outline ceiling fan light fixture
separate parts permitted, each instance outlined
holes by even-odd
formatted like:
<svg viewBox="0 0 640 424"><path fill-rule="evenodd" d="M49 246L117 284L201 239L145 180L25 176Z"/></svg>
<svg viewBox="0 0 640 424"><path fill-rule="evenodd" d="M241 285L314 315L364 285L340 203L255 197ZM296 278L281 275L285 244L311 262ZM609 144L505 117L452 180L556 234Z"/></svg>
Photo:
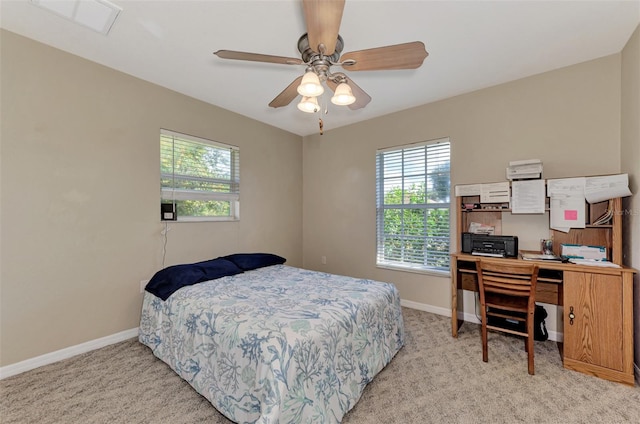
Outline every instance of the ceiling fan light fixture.
<svg viewBox="0 0 640 424"><path fill-rule="evenodd" d="M298 109L304 112L309 113L315 113L319 111L320 107L316 97L303 96L301 101L297 104Z"/></svg>
<svg viewBox="0 0 640 424"><path fill-rule="evenodd" d="M334 95L331 99L331 103L338 105L344 105L344 106L352 104L356 101L356 99L352 92L351 88L348 84L343 82L339 84L336 88Z"/></svg>
<svg viewBox="0 0 640 424"><path fill-rule="evenodd" d="M308 97L315 97L321 95L324 91L324 89L320 82L318 75L312 70L305 73L300 84L297 89L297 91L300 95Z"/></svg>

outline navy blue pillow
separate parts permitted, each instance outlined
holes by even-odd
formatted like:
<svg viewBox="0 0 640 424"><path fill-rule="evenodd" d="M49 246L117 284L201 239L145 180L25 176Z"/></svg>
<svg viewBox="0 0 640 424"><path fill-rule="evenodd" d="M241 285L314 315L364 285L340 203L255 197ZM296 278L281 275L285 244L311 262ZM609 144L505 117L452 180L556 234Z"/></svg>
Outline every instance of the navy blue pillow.
<svg viewBox="0 0 640 424"><path fill-rule="evenodd" d="M244 271L247 271L263 267L285 263L286 259L277 255L268 253L240 253L224 256L223 258L231 261Z"/></svg>
<svg viewBox="0 0 640 424"><path fill-rule="evenodd" d="M171 266L157 272L148 283L145 289L163 300L165 300L180 288L202 282L242 273L243 271L232 262L221 258L215 259L192 264L184 264Z"/></svg>
<svg viewBox="0 0 640 424"><path fill-rule="evenodd" d="M205 273L202 268L191 264L183 264L181 265L176 265L165 268L157 272L150 280L146 287L146 291L150 292L163 300L165 300L177 290L185 286L192 285L206 280Z"/></svg>
<svg viewBox="0 0 640 424"><path fill-rule="evenodd" d="M204 273L207 280L211 280L227 276L235 275L243 272L243 270L241 269L233 262L223 258L216 258L216 259L195 263L194 265L201 267Z"/></svg>

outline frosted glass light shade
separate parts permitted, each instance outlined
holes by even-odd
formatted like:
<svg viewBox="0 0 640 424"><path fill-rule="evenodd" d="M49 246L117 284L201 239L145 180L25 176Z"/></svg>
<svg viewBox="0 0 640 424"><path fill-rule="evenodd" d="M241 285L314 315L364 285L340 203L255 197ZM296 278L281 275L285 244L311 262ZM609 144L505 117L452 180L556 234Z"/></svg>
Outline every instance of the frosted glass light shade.
<svg viewBox="0 0 640 424"><path fill-rule="evenodd" d="M343 82L338 85L335 91L334 95L331 99L332 103L339 105L349 105L355 102L356 98L353 96L352 91L348 84Z"/></svg>
<svg viewBox="0 0 640 424"><path fill-rule="evenodd" d="M300 95L308 97L313 97L321 95L324 91L324 89L320 82L318 75L312 71L308 71L304 75L300 84L297 89L297 91Z"/></svg>
<svg viewBox="0 0 640 424"><path fill-rule="evenodd" d="M320 110L320 106L319 105L316 97L311 97L303 96L301 102L297 105L298 109L304 112L309 113L314 113L319 111Z"/></svg>

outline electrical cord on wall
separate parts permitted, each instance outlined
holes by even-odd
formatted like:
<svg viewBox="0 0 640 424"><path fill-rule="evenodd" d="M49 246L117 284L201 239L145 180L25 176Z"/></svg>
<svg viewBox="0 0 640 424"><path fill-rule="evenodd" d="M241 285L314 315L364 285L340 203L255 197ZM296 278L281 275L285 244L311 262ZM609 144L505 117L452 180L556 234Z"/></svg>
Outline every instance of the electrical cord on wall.
<svg viewBox="0 0 640 424"><path fill-rule="evenodd" d="M165 221L165 228L161 233L163 236L163 241L162 262L162 269L166 268L165 267L166 249L168 238L167 234L170 229L168 225L168 221Z"/></svg>
<svg viewBox="0 0 640 424"><path fill-rule="evenodd" d="M475 292L475 313L476 317L481 324L482 320L482 319L480 315L479 314L480 299L479 298L479 292Z"/></svg>

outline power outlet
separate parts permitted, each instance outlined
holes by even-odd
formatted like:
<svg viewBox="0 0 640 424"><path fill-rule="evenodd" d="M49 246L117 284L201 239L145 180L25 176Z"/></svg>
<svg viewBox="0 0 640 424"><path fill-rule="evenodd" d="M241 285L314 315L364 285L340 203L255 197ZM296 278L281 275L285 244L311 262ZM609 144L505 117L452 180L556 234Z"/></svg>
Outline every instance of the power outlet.
<svg viewBox="0 0 640 424"><path fill-rule="evenodd" d="M327 260L326 256L322 256L321 258L321 262L323 265L327 264Z"/></svg>
<svg viewBox="0 0 640 424"><path fill-rule="evenodd" d="M145 288L149 281L150 280L141 280L140 283L140 293L144 293Z"/></svg>

